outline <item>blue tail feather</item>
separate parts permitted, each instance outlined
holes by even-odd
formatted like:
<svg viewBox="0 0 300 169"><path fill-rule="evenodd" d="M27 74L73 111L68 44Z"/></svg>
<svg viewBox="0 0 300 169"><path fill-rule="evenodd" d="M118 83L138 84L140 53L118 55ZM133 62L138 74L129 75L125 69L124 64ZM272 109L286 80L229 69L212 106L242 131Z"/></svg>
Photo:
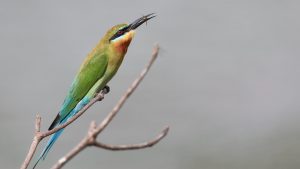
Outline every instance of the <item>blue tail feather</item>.
<svg viewBox="0 0 300 169"><path fill-rule="evenodd" d="M40 155L38 159L33 168L34 169L36 167L40 160L44 160L46 157L49 151L52 147L58 138L62 133L64 129L60 129L62 130L59 130L50 137L46 146ZM81 100L76 106L69 114L66 118L62 119L62 121L57 125L62 124L63 124L77 113L88 103L90 99L85 98Z"/></svg>
<svg viewBox="0 0 300 169"><path fill-rule="evenodd" d="M46 146L39 157L33 168L34 169L38 163L42 158L43 161L46 157L49 151L54 144L55 142L62 133L64 129L62 129L58 131L52 135L50 139L49 139L47 144Z"/></svg>

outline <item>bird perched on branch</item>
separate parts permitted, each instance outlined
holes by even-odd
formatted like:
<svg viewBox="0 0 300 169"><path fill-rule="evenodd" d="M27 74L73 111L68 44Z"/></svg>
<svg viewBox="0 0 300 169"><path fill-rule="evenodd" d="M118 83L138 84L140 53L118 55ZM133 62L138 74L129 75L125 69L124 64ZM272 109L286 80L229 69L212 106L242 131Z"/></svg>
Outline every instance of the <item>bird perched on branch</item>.
<svg viewBox="0 0 300 169"><path fill-rule="evenodd" d="M49 131L57 126L66 122L84 107L99 91L103 89L116 73L121 64L126 53L129 45L135 34L135 29L150 19L154 17L153 13L142 17L136 20L130 24L120 24L113 27L107 31L105 35L96 46L88 55L85 59L80 68L72 84L59 112L49 128ZM43 151L42 152L34 166L35 167L42 158L44 160L49 151L64 129L61 129L52 135Z"/></svg>

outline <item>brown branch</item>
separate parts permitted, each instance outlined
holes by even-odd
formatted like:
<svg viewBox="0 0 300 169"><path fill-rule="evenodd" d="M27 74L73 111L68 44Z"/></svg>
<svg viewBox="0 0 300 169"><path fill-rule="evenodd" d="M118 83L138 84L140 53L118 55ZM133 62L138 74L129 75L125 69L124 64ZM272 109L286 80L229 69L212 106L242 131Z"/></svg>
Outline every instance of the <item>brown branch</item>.
<svg viewBox="0 0 300 169"><path fill-rule="evenodd" d="M52 168L53 169L59 169L63 167L63 166L80 152L84 150L85 148L89 146L93 146L109 150L129 150L140 149L150 147L156 144L163 138L166 136L169 130L169 127L167 127L154 139L150 141L138 144L130 145L110 145L101 143L96 140L97 136L105 129L122 107L129 97L135 90L146 75L149 70L154 62L158 55L159 48L156 44L153 51L152 56L149 62L138 77L127 90L123 96L120 99L113 109L106 117L101 123L100 125L96 126L95 122L91 122L90 128L87 135L81 140L79 144L74 147L70 152L59 160Z"/></svg>
<svg viewBox="0 0 300 169"><path fill-rule="evenodd" d="M36 134L37 133L40 132L41 120L41 119L40 115L36 115L35 129Z"/></svg>
<svg viewBox="0 0 300 169"><path fill-rule="evenodd" d="M104 99L104 95L107 93L103 90L97 94L89 103L85 106L75 115L71 118L65 123L56 127L51 130L43 132L40 131L41 122L41 118L39 115L36 117L35 128L35 134L32 142L28 152L24 161L20 168L21 169L26 169L31 161L33 156L36 151L38 145L44 138L49 136L61 129L66 127L72 123L84 113L95 103Z"/></svg>
<svg viewBox="0 0 300 169"><path fill-rule="evenodd" d="M72 123L77 119L87 110L95 103L98 101L102 101L104 99L105 91L104 93L102 89L102 91L95 96L97 97L95 97L85 106L76 114L65 123L54 128L54 129L47 131L43 133L42 134L43 137L47 137L47 136L51 135L61 129L66 127Z"/></svg>
<svg viewBox="0 0 300 169"><path fill-rule="evenodd" d="M156 59L158 55L159 50L159 46L157 45L156 45L153 50L152 56L149 62L146 66L142 71L137 79L133 81L131 85L120 99L113 109L108 115L96 129L95 128L96 132L94 132L94 136L98 135L101 132L105 129L107 125L111 122L114 117L119 111L122 107L126 101L135 90L144 78L150 69L152 65Z"/></svg>
<svg viewBox="0 0 300 169"><path fill-rule="evenodd" d="M41 137L39 134L40 132L41 118L38 114L36 117L35 126L35 135L32 142L28 153L21 167L21 169L26 169L28 166L35 152L38 145L42 138Z"/></svg>
<svg viewBox="0 0 300 169"><path fill-rule="evenodd" d="M128 98L134 91L145 76L158 55L159 48L160 47L156 46L153 51L152 57L150 61L140 75L132 84L128 89L114 108L102 122L99 126L96 126L94 122L92 123L87 137L86 137L70 152L65 156L69 158L62 158L58 163L61 167L68 161L75 156L81 151L88 146L94 145L95 146L107 149L121 149L135 149L149 147L159 142L168 132L168 128L164 129L160 135L155 139L151 141L144 143L133 145L126 145L114 146L101 143L96 141L96 138L105 128L111 121L113 118L122 107L125 102ZM43 132L40 131L41 121L41 117L37 114L35 125L35 133L30 147L26 157L20 169L26 169L31 161L33 156L36 151L38 144L46 137L47 137L61 129L66 127L72 123L78 118L95 103L104 99L105 92L104 90L99 93L85 106L75 115L71 118L65 123L56 127L51 130Z"/></svg>
<svg viewBox="0 0 300 169"><path fill-rule="evenodd" d="M169 130L169 127L166 127L165 129L161 131L159 135L158 135L152 140L145 142L136 144L128 145L115 145L105 144L98 141L96 141L93 143L93 147L94 146L108 150L115 151L132 150L141 149L154 146L156 144L166 136Z"/></svg>

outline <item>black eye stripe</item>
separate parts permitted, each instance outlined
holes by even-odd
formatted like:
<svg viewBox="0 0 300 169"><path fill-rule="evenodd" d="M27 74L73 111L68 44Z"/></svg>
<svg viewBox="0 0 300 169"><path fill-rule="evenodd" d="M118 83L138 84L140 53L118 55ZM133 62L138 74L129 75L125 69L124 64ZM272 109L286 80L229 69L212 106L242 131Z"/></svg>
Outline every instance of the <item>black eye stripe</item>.
<svg viewBox="0 0 300 169"><path fill-rule="evenodd" d="M129 27L127 27L129 26L125 27L117 31L110 39L111 40L113 40L125 34L127 31Z"/></svg>
<svg viewBox="0 0 300 169"><path fill-rule="evenodd" d="M125 27L119 30L119 31L123 31L123 32L127 30L128 29L128 25L127 27Z"/></svg>

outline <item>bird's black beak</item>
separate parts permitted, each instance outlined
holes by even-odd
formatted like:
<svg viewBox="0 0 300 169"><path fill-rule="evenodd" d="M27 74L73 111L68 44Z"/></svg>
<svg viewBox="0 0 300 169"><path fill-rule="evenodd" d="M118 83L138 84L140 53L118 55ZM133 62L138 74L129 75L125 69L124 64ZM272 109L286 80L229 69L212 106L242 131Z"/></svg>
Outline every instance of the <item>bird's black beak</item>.
<svg viewBox="0 0 300 169"><path fill-rule="evenodd" d="M149 14L138 19L133 22L129 25L128 26L129 30L133 30L137 28L144 23L151 19L155 17L154 13L150 13L152 14Z"/></svg>
<svg viewBox="0 0 300 169"><path fill-rule="evenodd" d="M114 39L123 35L123 34L132 30L134 30L144 23L151 19L155 17L154 13L151 13L136 20L132 23L121 29L116 32L109 40L110 41Z"/></svg>

